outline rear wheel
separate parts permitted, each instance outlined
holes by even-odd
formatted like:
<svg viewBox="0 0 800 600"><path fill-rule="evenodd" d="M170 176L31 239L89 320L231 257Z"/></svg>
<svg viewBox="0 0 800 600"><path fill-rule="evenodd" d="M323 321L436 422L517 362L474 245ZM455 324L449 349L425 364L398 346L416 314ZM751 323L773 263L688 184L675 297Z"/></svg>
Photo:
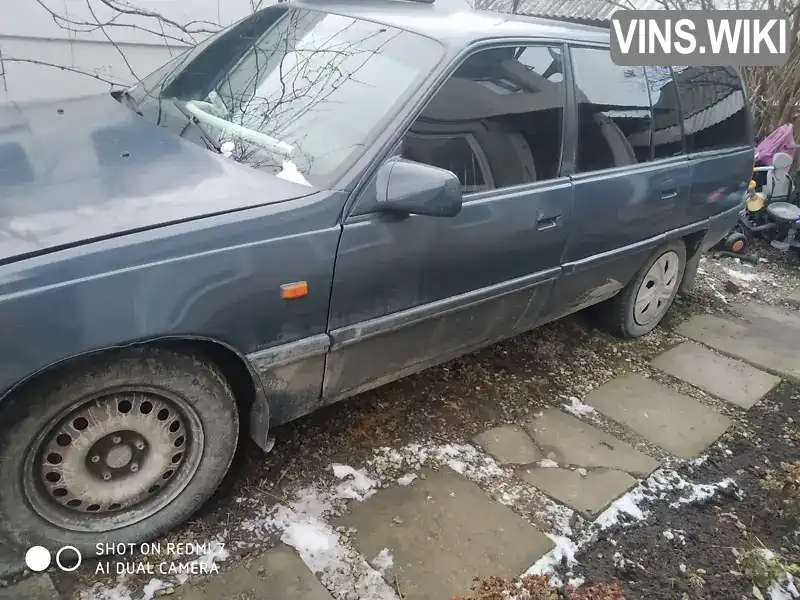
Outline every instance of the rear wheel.
<svg viewBox="0 0 800 600"><path fill-rule="evenodd" d="M92 556L96 543L132 543L150 539L181 523L211 495L228 469L236 448L238 435L238 413L230 387L215 366L181 353L143 347L114 357L101 358L90 367L49 377L32 385L0 407L0 423L6 424L0 435L0 481L8 482L0 491L0 534L23 546L39 544L54 549L69 544Z"/></svg>
<svg viewBox="0 0 800 600"><path fill-rule="evenodd" d="M656 250L637 274L620 293L601 308L601 317L606 328L615 335L629 338L642 336L654 329L662 319L673 302L682 281L686 263L686 247L682 239L669 243Z"/></svg>

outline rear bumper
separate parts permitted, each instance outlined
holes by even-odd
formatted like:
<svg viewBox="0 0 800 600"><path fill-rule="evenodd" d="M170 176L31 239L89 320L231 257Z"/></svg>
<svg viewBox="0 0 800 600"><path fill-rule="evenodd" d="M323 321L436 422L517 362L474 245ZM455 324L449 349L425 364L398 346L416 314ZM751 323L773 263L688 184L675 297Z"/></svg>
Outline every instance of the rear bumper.
<svg viewBox="0 0 800 600"><path fill-rule="evenodd" d="M705 252L714 246L724 238L733 228L737 222L741 211L745 208L746 202L744 196L740 204L732 208L709 219L709 224L707 232L703 240L701 251Z"/></svg>
<svg viewBox="0 0 800 600"><path fill-rule="evenodd" d="M702 255L726 237L738 221L740 215L746 204L744 197L740 204L724 212L709 218L706 232L698 249L688 260L684 272L684 276L679 289L680 293L687 293L693 288Z"/></svg>

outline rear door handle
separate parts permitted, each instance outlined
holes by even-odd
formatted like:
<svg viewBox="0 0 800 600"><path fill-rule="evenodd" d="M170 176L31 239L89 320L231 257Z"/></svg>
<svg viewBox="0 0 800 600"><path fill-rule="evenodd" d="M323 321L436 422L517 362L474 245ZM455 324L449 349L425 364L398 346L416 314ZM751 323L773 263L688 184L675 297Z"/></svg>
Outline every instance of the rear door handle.
<svg viewBox="0 0 800 600"><path fill-rule="evenodd" d="M560 221L561 215L546 216L543 210L539 210L537 214L537 230L545 230L553 228L558 226Z"/></svg>
<svg viewBox="0 0 800 600"><path fill-rule="evenodd" d="M668 180L661 183L661 195L662 199L670 199L676 197L678 194L678 190L674 180Z"/></svg>

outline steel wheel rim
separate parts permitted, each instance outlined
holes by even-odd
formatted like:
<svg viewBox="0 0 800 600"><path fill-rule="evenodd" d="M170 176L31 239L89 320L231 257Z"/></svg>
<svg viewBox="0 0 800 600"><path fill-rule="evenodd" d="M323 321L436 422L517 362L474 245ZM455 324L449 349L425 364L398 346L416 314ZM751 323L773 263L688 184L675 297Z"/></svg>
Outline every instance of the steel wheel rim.
<svg viewBox="0 0 800 600"><path fill-rule="evenodd" d="M27 452L23 467L23 487L27 500L37 514L54 525L72 531L92 532L113 530L133 524L156 514L185 489L197 471L204 448L204 434L200 419L193 407L181 397L159 388L136 387L108 390L77 402L43 427Z"/></svg>
<svg viewBox="0 0 800 600"><path fill-rule="evenodd" d="M634 319L637 324L643 326L661 318L668 308L677 284L680 259L675 251L668 251L659 257L648 270L638 290L634 304Z"/></svg>

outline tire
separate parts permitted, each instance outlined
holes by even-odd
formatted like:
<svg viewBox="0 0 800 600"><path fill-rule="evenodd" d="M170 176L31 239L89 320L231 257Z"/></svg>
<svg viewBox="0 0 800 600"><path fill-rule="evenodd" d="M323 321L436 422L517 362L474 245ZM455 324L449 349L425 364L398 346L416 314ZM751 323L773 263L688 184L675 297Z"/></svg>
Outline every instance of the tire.
<svg viewBox="0 0 800 600"><path fill-rule="evenodd" d="M725 250L736 253L741 253L746 249L748 242L746 235L740 232L735 232L730 234L725 238L724 245Z"/></svg>
<svg viewBox="0 0 800 600"><path fill-rule="evenodd" d="M686 246L682 240L676 240L658 248L622 291L601 308L600 317L604 328L614 335L625 338L633 338L642 336L653 330L663 318L674 300L680 286L686 266ZM645 315L637 315L636 308L637 297L647 282L652 280L651 269L660 261L665 262L678 261L669 265L668 287L662 291L666 294L661 300L661 304L653 305L653 311Z"/></svg>
<svg viewBox="0 0 800 600"><path fill-rule="evenodd" d="M33 383L0 405L0 508L0 536L23 548L39 544L53 551L65 545L75 546L84 556L96 556L95 544L136 543L153 539L189 518L212 494L228 470L237 447L239 423L235 398L226 380L215 366L186 354L155 348L137 348L98 358L87 367L60 372Z"/></svg>

